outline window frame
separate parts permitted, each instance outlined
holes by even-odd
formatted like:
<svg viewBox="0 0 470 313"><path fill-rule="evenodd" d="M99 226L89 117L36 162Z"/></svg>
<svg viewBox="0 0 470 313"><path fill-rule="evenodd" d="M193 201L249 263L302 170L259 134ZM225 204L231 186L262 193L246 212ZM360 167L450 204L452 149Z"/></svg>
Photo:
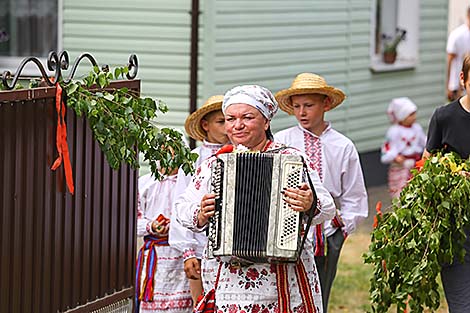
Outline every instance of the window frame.
<svg viewBox="0 0 470 313"><path fill-rule="evenodd" d="M375 73L415 69L419 62L419 43L420 21L420 0L411 0L412 4L410 9L410 0L382 0L385 1L395 1L396 5L397 15L396 27L402 28L407 30L406 38L397 48L398 53L397 60L392 64L384 63L382 59L382 47L379 47L378 52L376 54L377 46L376 38L377 26L377 10L378 0L372 0L371 15L370 55L370 70Z"/></svg>
<svg viewBox="0 0 470 313"><path fill-rule="evenodd" d="M18 56L0 56L0 67L1 71L10 71L14 76L18 67L23 60L28 57ZM56 51L61 51L63 48L62 37L63 39L63 27L62 29L63 21L63 0L57 0L57 10L58 8L57 17L57 44ZM38 68L32 64L26 66L23 70L21 76L28 77L36 77L42 75ZM47 64L47 57L38 57L42 64ZM50 71L46 68L45 69L51 76L54 72ZM32 57L37 57L36 55Z"/></svg>

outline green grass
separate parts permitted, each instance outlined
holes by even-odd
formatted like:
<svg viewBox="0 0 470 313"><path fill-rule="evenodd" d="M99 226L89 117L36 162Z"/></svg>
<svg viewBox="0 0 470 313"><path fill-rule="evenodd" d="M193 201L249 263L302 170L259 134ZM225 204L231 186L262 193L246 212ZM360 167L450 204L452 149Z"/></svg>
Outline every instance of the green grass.
<svg viewBox="0 0 470 313"><path fill-rule="evenodd" d="M341 313L345 312L352 313L363 313L370 310L369 289L369 283L372 273L372 265L368 264L364 264L362 256L368 249L370 241L370 234L365 231L360 231L347 238L341 253L338 268L337 275L332 288L329 304L329 313ZM448 312L446 303L441 287L441 307L435 312L440 313ZM391 308L389 312L396 312L396 309Z"/></svg>

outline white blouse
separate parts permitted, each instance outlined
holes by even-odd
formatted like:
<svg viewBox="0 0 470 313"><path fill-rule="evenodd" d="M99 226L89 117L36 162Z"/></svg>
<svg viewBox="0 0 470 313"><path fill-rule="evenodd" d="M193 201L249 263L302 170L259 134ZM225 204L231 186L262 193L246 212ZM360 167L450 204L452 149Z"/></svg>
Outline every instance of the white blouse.
<svg viewBox="0 0 470 313"><path fill-rule="evenodd" d="M407 127L397 124L391 126L386 133L386 139L381 149L381 162L387 164L392 163L398 155L407 156L421 155L424 150L426 142L426 136L420 124L414 122L411 127Z"/></svg>
<svg viewBox="0 0 470 313"><path fill-rule="evenodd" d="M178 222L177 217L178 213L172 215L171 223L178 226L169 229L169 241L170 245L182 252L185 260L194 257L201 259L204 248L207 243L207 236L203 233L195 233L184 227ZM199 156L193 165L196 170L204 160L213 155L223 146L222 144L210 143L204 140L202 145L192 150L193 153L197 153ZM192 176L184 173L182 169L179 169L177 176L176 183L174 187L174 200L183 193L191 181ZM176 213L177 209L175 206L174 210Z"/></svg>

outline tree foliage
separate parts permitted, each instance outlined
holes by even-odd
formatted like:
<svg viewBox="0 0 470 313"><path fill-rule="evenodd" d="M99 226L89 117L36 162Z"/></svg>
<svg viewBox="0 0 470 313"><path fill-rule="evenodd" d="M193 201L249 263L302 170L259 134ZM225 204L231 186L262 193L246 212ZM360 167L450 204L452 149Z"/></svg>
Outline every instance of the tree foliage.
<svg viewBox="0 0 470 313"><path fill-rule="evenodd" d="M426 307L433 311L439 308L440 302L437 279L443 264L463 261L465 253L463 246L466 237L464 229L469 226L470 212L470 181L469 177L470 161L460 159L455 153L438 153L426 161L421 170L413 170L414 175L393 204L389 212L377 215L377 227L373 230L369 250L364 256L365 263L374 264L374 269L370 287L370 296L372 303L372 312L386 313L392 305L396 305L397 312L406 312L408 306L410 312L422 312Z"/></svg>
<svg viewBox="0 0 470 313"><path fill-rule="evenodd" d="M62 85L67 94L67 105L73 109L79 117L84 115L92 130L95 139L100 146L110 166L115 169L119 168L122 162L126 162L134 168L139 168L138 150L142 153L144 160L148 161L152 173L158 179L162 177L158 169L164 169L163 173L167 174L174 168L182 167L185 173L189 173L193 170L192 163L197 159L197 154L191 153L190 149L184 144L181 133L174 129L166 127L159 128L155 121L162 114L168 111L167 107L162 101L141 97L134 91L127 88L114 89L109 87L110 81L124 75L128 72L128 67L116 68L113 73L101 71L97 66L93 71L82 80L74 80Z"/></svg>

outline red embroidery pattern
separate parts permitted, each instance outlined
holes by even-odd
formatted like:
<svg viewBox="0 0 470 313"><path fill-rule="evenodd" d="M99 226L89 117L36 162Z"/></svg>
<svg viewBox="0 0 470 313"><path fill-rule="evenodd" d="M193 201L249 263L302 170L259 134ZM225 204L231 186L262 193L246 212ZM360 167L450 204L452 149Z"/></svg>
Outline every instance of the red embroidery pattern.
<svg viewBox="0 0 470 313"><path fill-rule="evenodd" d="M192 249L185 249L183 253L183 257L185 261L187 259L189 258L194 257L196 256L195 251L195 250L191 248Z"/></svg>
<svg viewBox="0 0 470 313"><path fill-rule="evenodd" d="M319 137L316 137L309 133L305 132L304 133L304 137L305 151L307 155L310 159L312 163L313 167L317 172L319 176L321 181L323 181L322 170L322 151L321 142Z"/></svg>
<svg viewBox="0 0 470 313"><path fill-rule="evenodd" d="M245 290L248 290L257 288L261 287L264 283L264 282L269 280L265 277L268 275L268 271L266 269L262 269L260 272L255 268L247 268L246 272L245 272L241 269L239 269L239 271L238 275L242 278L238 281L238 285L243 286ZM231 273L234 269L233 267L229 265Z"/></svg>
<svg viewBox="0 0 470 313"><path fill-rule="evenodd" d="M193 223L193 227L197 228L198 226L198 217L200 210L200 206L198 206L198 207L194 212L192 221Z"/></svg>
<svg viewBox="0 0 470 313"><path fill-rule="evenodd" d="M218 307L217 313L246 313L250 312L253 313L262 313L279 312L279 310L276 303L272 303L268 305L260 304L253 304L242 306L237 304L223 305Z"/></svg>
<svg viewBox="0 0 470 313"><path fill-rule="evenodd" d="M313 135L309 133L304 131L304 139L305 151L310 160L311 160L313 169L317 172L319 176L321 181L323 182L322 168L322 149L321 145L320 138ZM317 224L315 228L315 250L314 252L316 256L320 256L324 255L324 235L322 229L322 224Z"/></svg>
<svg viewBox="0 0 470 313"><path fill-rule="evenodd" d="M169 310L191 308L192 306L192 299L189 295L188 297L182 299L172 300L158 300L150 302L141 302L141 308L145 309L146 310Z"/></svg>
<svg viewBox="0 0 470 313"><path fill-rule="evenodd" d="M410 138L402 137L401 140L406 143L404 144L408 147L412 146L412 143L416 140L416 136L411 137L413 138Z"/></svg>

